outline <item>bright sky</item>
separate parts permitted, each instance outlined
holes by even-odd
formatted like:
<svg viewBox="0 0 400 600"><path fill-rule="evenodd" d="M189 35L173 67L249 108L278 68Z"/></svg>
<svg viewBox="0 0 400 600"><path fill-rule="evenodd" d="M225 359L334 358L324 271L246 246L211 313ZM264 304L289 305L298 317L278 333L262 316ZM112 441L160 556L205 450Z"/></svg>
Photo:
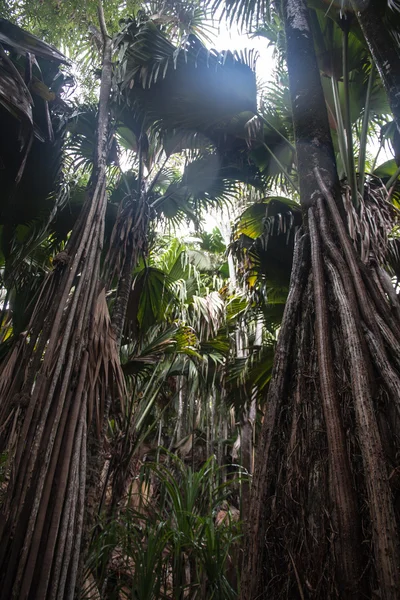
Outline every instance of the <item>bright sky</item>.
<svg viewBox="0 0 400 600"><path fill-rule="evenodd" d="M220 51L225 50L235 50L254 49L258 52L259 56L257 63L257 76L260 80L267 81L271 79L272 71L274 67L273 51L273 47L268 47L269 41L263 37L259 37L253 38L245 34L239 32L235 27L230 28L224 20L219 27L219 34L217 31L215 39L213 44L216 49Z"/></svg>

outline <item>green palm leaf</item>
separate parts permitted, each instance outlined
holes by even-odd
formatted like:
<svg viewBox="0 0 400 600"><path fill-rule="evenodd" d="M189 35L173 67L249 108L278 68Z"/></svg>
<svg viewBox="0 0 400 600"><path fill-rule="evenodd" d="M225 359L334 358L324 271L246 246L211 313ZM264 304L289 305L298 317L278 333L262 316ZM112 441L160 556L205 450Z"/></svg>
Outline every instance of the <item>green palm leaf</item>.
<svg viewBox="0 0 400 600"><path fill-rule="evenodd" d="M139 25L134 21L128 21L117 40L120 50L120 87L124 92L129 103L143 114L149 122L157 122L161 129L182 129L210 133L216 126L245 111L256 112L256 86L254 70L254 54L220 53L213 50L209 50L194 36L189 36L183 47L176 47L169 42L153 22L148 20Z"/></svg>
<svg viewBox="0 0 400 600"><path fill-rule="evenodd" d="M34 35L3 18L0 18L0 43L11 49L17 53L23 55L29 53L35 56L60 63L69 64L64 55L52 46L44 42Z"/></svg>

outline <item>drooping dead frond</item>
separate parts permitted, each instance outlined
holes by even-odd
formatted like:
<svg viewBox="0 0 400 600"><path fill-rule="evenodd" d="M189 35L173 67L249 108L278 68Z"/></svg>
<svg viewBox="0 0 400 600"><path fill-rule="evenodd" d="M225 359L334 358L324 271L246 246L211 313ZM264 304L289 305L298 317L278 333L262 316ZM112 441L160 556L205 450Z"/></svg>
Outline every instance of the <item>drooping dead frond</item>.
<svg viewBox="0 0 400 600"><path fill-rule="evenodd" d="M346 210L349 234L353 241L355 247L359 253L362 261L367 264L370 261L374 261L380 265L384 264L388 249L389 241L389 236L393 228L398 221L400 216L399 211L390 203L386 189L382 186L374 186L371 184L365 186L364 196L359 198L359 207L355 209L351 200L351 193L348 185L344 188L342 197Z"/></svg>
<svg viewBox="0 0 400 600"><path fill-rule="evenodd" d="M88 390L88 427L93 417L95 421L97 434L99 438L103 432L105 414L107 413L107 402L112 397L117 398L121 401L120 410L124 410L124 401L126 394L125 382L121 367L114 331L112 327L104 287L100 291L94 305L93 324L89 339L88 353L89 351L88 376L90 383ZM111 391L114 385L116 390Z"/></svg>

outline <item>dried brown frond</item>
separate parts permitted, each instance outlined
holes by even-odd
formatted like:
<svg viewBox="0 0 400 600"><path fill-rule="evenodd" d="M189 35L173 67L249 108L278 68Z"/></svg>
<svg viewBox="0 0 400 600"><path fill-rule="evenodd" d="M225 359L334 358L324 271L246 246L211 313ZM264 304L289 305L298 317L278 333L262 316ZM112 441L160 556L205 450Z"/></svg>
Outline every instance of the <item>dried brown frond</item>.
<svg viewBox="0 0 400 600"><path fill-rule="evenodd" d="M384 264L389 246L389 236L395 224L399 221L400 213L390 201L386 187L369 184L365 186L364 198L359 195L359 209L355 209L351 200L351 194L349 186L344 186L342 197L346 209L349 234L362 260L366 265L370 262L380 265Z"/></svg>
<svg viewBox="0 0 400 600"><path fill-rule="evenodd" d="M118 412L125 409L126 388L114 332L112 326L106 299L105 289L103 286L98 295L94 309L92 328L90 335L88 350L89 354L88 373L89 386L88 391L88 425L95 418L97 436L100 437L104 427L104 419L106 412L106 403L118 400L121 405ZM108 393L110 396L107 401Z"/></svg>

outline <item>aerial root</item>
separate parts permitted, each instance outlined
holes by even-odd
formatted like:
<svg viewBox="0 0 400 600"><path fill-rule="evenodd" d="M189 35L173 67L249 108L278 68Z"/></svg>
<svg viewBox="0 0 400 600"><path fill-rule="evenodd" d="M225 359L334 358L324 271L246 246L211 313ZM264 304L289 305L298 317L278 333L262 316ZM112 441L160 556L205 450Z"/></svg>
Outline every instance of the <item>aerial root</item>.
<svg viewBox="0 0 400 600"><path fill-rule="evenodd" d="M371 278L370 267L361 263L331 195L321 186L322 195L308 213L309 233L302 233L298 239L288 302L278 341L276 359L269 391L254 479L248 529L249 551L245 559L242 599L296 597L307 592L313 598L368 598L378 586L382 597L394 600L400 588L398 535L389 474L396 467L390 462L400 448L398 438L393 436L389 441L390 456L385 431L393 431L399 416L387 404L383 407L380 398L398 396L400 353L395 339L399 324L392 328L395 318L388 293ZM359 540L370 537L373 550L372 562L365 546ZM248 572L253 573L252 580L245 579Z"/></svg>

